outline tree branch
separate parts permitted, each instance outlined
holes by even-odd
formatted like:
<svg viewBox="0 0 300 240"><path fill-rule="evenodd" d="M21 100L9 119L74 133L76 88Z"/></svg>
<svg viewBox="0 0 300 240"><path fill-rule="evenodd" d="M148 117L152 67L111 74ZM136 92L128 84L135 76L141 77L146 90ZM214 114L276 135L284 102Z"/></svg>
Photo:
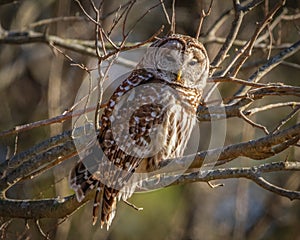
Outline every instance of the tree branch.
<svg viewBox="0 0 300 240"><path fill-rule="evenodd" d="M257 139L230 145L220 148L202 151L195 155L191 155L178 159L173 159L165 160L161 162L159 168L166 166L172 162L172 165L177 169L182 169L182 166L186 167L186 162L192 158L194 158L193 162L190 164L189 168L191 169L195 168L196 169L201 168L205 162L209 162L207 165L213 164L220 165L224 164L233 160L239 157L247 157L256 160L262 160L270 157L275 155L293 145L296 144L300 137L300 123L299 123L289 128L273 134L272 133L266 136Z"/></svg>
<svg viewBox="0 0 300 240"><path fill-rule="evenodd" d="M0 180L0 189L4 197L6 191L15 184L20 181L34 175L36 171L44 171L53 166L53 164L57 165L64 160L69 158L77 153L76 148L72 140L72 131L68 131L51 138L26 151L14 156L11 160L0 165L0 171L2 176ZM274 155L284 150L298 141L300 136L300 124L296 124L296 125L287 129L258 139L231 145L221 148L204 151L198 153L189 168L201 168L205 159L209 159L211 161L217 161L217 165L220 165L242 156L258 160L264 159ZM185 166L186 158L177 159L165 160L160 163L160 168L170 163L177 165L179 170L180 166ZM78 129L77 131L85 135L85 129ZM79 136L77 132L76 136ZM189 159L191 156L187 156Z"/></svg>
<svg viewBox="0 0 300 240"><path fill-rule="evenodd" d="M292 199L300 199L300 191L295 191L287 190L274 185L265 180L260 174L267 173L289 171L300 171L300 162L278 162L276 163L268 163L253 167L230 168L226 168L189 173L178 176L176 175L164 175L156 176L153 178L143 180L143 181L137 190L141 190L148 189L149 184L151 186L159 185L159 181L172 181L172 185L185 184L195 182L206 182L219 179L240 178L246 178L251 180L263 188L280 195ZM34 200L22 200L0 199L0 215L3 217L32 219L49 218L62 218L67 217L87 202L92 199L94 195L94 191L90 191L86 196L83 201L79 203L74 195L66 197L61 197L52 199Z"/></svg>
<svg viewBox="0 0 300 240"><path fill-rule="evenodd" d="M263 188L269 191L288 198L291 200L300 199L300 191L294 191L285 189L277 186L269 182L261 176L263 173L267 173L287 171L300 171L300 162L278 162L274 163L270 163L262 164L258 166L251 167L237 168L228 168L212 170L202 171L198 171L186 174L179 176L167 176L175 180L165 179L162 180L166 181L173 181L172 185L183 184L195 182L204 182L218 179L239 178L245 178L251 180Z"/></svg>

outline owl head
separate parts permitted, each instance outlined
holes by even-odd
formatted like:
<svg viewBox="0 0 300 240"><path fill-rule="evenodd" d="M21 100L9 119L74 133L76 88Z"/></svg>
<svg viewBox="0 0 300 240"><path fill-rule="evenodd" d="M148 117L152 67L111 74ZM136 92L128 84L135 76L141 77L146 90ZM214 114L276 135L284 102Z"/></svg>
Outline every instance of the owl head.
<svg viewBox="0 0 300 240"><path fill-rule="evenodd" d="M146 69L153 74L155 78L160 79L169 83L179 85L188 88L204 89L209 70L209 60L204 46L196 39L189 36L174 34L158 40L152 43L138 66L138 67Z"/></svg>

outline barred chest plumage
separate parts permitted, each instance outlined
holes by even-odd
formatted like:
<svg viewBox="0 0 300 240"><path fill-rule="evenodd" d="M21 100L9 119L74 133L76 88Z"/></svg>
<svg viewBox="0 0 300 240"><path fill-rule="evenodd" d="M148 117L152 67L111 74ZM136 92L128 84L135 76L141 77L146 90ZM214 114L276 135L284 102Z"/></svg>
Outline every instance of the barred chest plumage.
<svg viewBox="0 0 300 240"><path fill-rule="evenodd" d="M145 158L147 162L147 167L146 171L157 168L159 162L163 159L182 156L184 150L193 128L196 122L196 110L200 100L201 92L196 89L188 89L176 84L167 84L159 79L155 79L153 75L142 69L133 72L131 76L120 86L110 100L101 118L101 126L99 138L99 142L106 156L118 166L126 170L126 165L123 160L141 159L137 161L139 162ZM136 83L136 75L142 82Z"/></svg>

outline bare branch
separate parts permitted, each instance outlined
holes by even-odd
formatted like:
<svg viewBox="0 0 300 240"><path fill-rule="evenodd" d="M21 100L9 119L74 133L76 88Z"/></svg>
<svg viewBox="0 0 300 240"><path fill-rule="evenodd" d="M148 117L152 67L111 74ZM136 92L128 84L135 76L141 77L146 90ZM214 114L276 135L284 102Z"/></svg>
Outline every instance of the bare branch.
<svg viewBox="0 0 300 240"><path fill-rule="evenodd" d="M64 39L57 36L44 34L45 33L41 33L30 31L19 31L13 32L3 31L0 35L0 44L16 44L41 43L51 44L70 50L90 56L92 56L96 57L95 50L94 48L87 46L90 41L85 41L73 39Z"/></svg>
<svg viewBox="0 0 300 240"><path fill-rule="evenodd" d="M229 63L229 65L225 71L225 75L226 74L234 63L238 60L237 64L231 72L230 74L233 76L236 76L238 72L241 67L251 54L251 52L256 40L261 32L267 25L271 20L275 14L283 5L285 1L286 0L283 0L276 4L276 5L267 15L263 21L259 24L250 40L247 43L236 55L234 59L230 65Z"/></svg>
<svg viewBox="0 0 300 240"><path fill-rule="evenodd" d="M243 110L243 112L246 116L252 113L245 109L250 105L256 100L258 100L268 96L291 96L300 97L300 88L291 86L281 85L276 84L274 85L272 84L268 86L250 90L245 95L237 97L226 99L229 103L223 106L219 106L219 105L207 107L205 106L199 105L197 115L198 121L207 121L219 119L229 118L234 117L238 117L241 110ZM236 100L233 104L229 101ZM224 109L225 111L226 114L224 114Z"/></svg>
<svg viewBox="0 0 300 240"><path fill-rule="evenodd" d="M300 102L284 102L282 103L270 104L262 106L263 107L258 107L250 109L247 110L245 114L250 116L256 113L263 111L270 110L276 108L282 107L286 107L288 106L293 108L296 107L295 112L296 114L297 110L296 110L300 104Z"/></svg>
<svg viewBox="0 0 300 240"><path fill-rule="evenodd" d="M260 124L254 122L250 119L241 111L239 112L241 117L248 123L254 127L261 129L265 132L264 133L268 135L269 133L269 132L266 127Z"/></svg>
<svg viewBox="0 0 300 240"><path fill-rule="evenodd" d="M13 157L9 163L9 169L7 163L0 166L2 177L0 181L0 188L3 193L16 183L28 177L40 168L48 169L50 164L57 164L70 157L76 155L76 148L71 138L71 132L66 132L62 134L45 141L38 145L39 148L34 147ZM197 154L197 156L189 168L199 168L202 166L203 162L206 157L213 159L218 160L218 164L223 164L238 157L243 156L258 160L264 159L274 155L294 144L299 140L300 124L298 124L290 128L279 132L275 134L271 134L265 137L247 142L231 145L223 148L204 151ZM179 162L179 166L183 166L182 162L185 158L177 160L166 160L161 163L161 167L166 165L171 161L174 163ZM83 129L78 129L78 131L83 131L82 134L86 131ZM53 145L50 149L49 145ZM48 145L48 149L44 147ZM61 145L57 143L62 142ZM188 159L191 156L187 156Z"/></svg>
<svg viewBox="0 0 300 240"><path fill-rule="evenodd" d="M260 165L256 167L227 168L203 171L197 171L179 176L175 175L161 175L150 179L146 179L139 185L139 189L143 190L150 185L154 186L159 184L159 181L170 181L170 177L172 180L172 185L185 184L193 182L207 182L212 180L234 178L246 178L253 181L265 189L280 195L292 199L300 199L300 192L283 189L268 182L263 178L262 178L260 174L283 171L300 171L300 162L278 162L276 163L268 163ZM63 218L71 214L94 197L94 191L90 191L80 204L74 195L66 197L59 197L54 199L32 200L22 200L0 199L0 215L3 217L32 219L49 218Z"/></svg>
<svg viewBox="0 0 300 240"><path fill-rule="evenodd" d="M176 168L180 169L184 166L186 166L185 163L192 158L193 162L189 166L190 169L198 169L202 167L205 160L220 165L231 161L239 157L246 157L250 158L254 160L262 160L270 157L275 155L292 146L298 142L300 137L300 124L297 124L289 128L276 133L267 135L267 136L246 142L234 144L220 148L203 151L199 152L196 156L190 155L180 159L163 160L160 164L160 168L166 166L172 162Z"/></svg>
<svg viewBox="0 0 300 240"><path fill-rule="evenodd" d="M71 214L80 207L90 200L93 196L93 192L90 192L83 201L79 203L74 195L66 197L58 197L53 199L33 200L20 200L0 199L0 214L2 217L9 216L12 218L41 219L39 218L62 218L67 216Z"/></svg>
<svg viewBox="0 0 300 240"><path fill-rule="evenodd" d="M231 47L233 43L234 39L235 40L244 16L244 13L238 2L239 1L234 1L235 17L234 22L233 20L232 25L229 33L224 44L222 46L217 55L214 59L211 64L212 68L217 68L223 60L227 57L227 53Z"/></svg>
<svg viewBox="0 0 300 240"><path fill-rule="evenodd" d="M33 129L39 127L46 126L55 123L61 123L67 120L69 120L73 117L79 116L86 113L97 110L94 108L96 107L90 107L92 108L87 108L83 110L73 111L67 111L60 115L55 117L37 121L35 122L29 123L24 125L16 126L14 128L0 132L0 137L3 137L9 135L15 134ZM99 108L103 108L106 104L102 104Z"/></svg>
<svg viewBox="0 0 300 240"><path fill-rule="evenodd" d="M78 21L87 21L87 18L82 16L63 16L61 17L52 18L48 19L44 19L39 21L37 21L28 25L28 29L32 29L41 26L53 24L59 22L64 22L69 21L73 22Z"/></svg>
<svg viewBox="0 0 300 240"><path fill-rule="evenodd" d="M249 77L248 80L250 82L257 82L264 76L283 61L287 58L291 56L297 52L300 48L300 41L298 41L288 48L284 49L274 56L269 60ZM241 95L245 93L248 89L246 86L242 87L235 95Z"/></svg>
<svg viewBox="0 0 300 240"><path fill-rule="evenodd" d="M289 114L282 120L279 123L274 129L273 132L274 133L278 132L281 127L285 124L299 111L300 107L300 103L298 103L297 106L296 105L292 105L294 106L292 107L296 106L294 110Z"/></svg>
<svg viewBox="0 0 300 240"><path fill-rule="evenodd" d="M300 162L278 162L274 163L268 163L253 167L235 168L208 170L209 171L202 170L179 176L167 176L175 180L165 179L163 181L173 181L172 185L183 184L202 181L200 182L206 181L205 182L218 179L239 178L245 178L251 180L263 188L269 191L288 198L291 200L300 199L300 192L296 191L288 190L277 186L269 182L262 177L261 174L282 171L300 171Z"/></svg>
<svg viewBox="0 0 300 240"><path fill-rule="evenodd" d="M167 21L170 26L172 24L170 18L168 14L163 0L160 0L162 8L163 11Z"/></svg>
<svg viewBox="0 0 300 240"><path fill-rule="evenodd" d="M203 9L201 9L200 14L200 18L198 26L197 31L195 38L198 39L200 35L202 27L203 22L205 17L206 17L210 14L213 2L213 0L211 0L210 3L208 10L206 11Z"/></svg>

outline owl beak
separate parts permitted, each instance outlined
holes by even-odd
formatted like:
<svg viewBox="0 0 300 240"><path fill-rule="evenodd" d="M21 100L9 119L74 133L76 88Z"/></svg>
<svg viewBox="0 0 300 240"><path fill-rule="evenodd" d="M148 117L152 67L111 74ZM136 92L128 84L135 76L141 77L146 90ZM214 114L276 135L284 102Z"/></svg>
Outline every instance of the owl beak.
<svg viewBox="0 0 300 240"><path fill-rule="evenodd" d="M181 80L182 74L182 70L181 69L177 72L177 77L176 79L179 83Z"/></svg>

